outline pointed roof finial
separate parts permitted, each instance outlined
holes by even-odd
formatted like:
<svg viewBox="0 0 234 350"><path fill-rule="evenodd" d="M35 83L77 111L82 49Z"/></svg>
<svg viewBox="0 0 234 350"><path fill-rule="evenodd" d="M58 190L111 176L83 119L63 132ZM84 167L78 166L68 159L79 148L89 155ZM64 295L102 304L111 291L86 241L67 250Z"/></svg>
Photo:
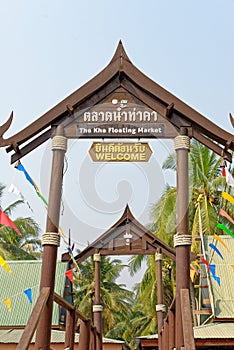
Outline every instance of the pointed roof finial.
<svg viewBox="0 0 234 350"><path fill-rule="evenodd" d="M119 42L113 57L112 56L111 62L112 62L118 59L122 58L129 61L130 62L131 62L124 48L123 44L121 40L119 40Z"/></svg>

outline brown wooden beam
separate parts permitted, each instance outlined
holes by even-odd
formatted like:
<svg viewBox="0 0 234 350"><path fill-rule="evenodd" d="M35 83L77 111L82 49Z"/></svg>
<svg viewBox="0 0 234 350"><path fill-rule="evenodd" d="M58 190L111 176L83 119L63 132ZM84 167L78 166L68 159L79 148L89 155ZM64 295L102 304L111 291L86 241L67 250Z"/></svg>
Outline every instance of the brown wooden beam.
<svg viewBox="0 0 234 350"><path fill-rule="evenodd" d="M175 138L175 145L177 165L177 192L176 207L177 229L177 233L174 238L174 241L176 249L176 349L180 349L184 344L182 322L181 298L180 289L189 289L190 283L190 250L192 239L189 234L189 189L188 166L189 140L186 128L181 128L180 135Z"/></svg>
<svg viewBox="0 0 234 350"><path fill-rule="evenodd" d="M74 311L75 309L76 315L77 315L79 319L86 321L87 319L84 315L77 310L76 307L68 302L63 298L55 292L54 293L54 301L67 310L72 311Z"/></svg>
<svg viewBox="0 0 234 350"><path fill-rule="evenodd" d="M169 350L174 349L175 345L175 316L174 312L170 309L169 308L168 315L169 331Z"/></svg>
<svg viewBox="0 0 234 350"><path fill-rule="evenodd" d="M35 349L50 350L51 327L53 306L53 297L55 280L57 253L60 237L58 233L61 199L63 175L64 160L66 149L66 141L63 128L59 126L56 130L56 134L53 139L52 146L53 156L50 185L49 202L47 214L46 232L42 236L42 243L43 249L42 264L40 288L46 287L50 287L50 294L38 324L36 336Z"/></svg>
<svg viewBox="0 0 234 350"><path fill-rule="evenodd" d="M39 136L32 141L28 144L21 148L19 148L19 151L11 155L11 164L12 164L26 155L36 148L42 144L50 138L52 133L52 129L49 129ZM6 151L9 152L12 150L11 146L7 148Z"/></svg>
<svg viewBox="0 0 234 350"><path fill-rule="evenodd" d="M158 331L159 337L159 350L163 350L162 343L161 330L163 326L164 314L164 309L165 307L163 297L163 288L162 269L162 252L161 248L157 248L157 251L155 255L156 265L157 286L157 303L156 307L157 315Z"/></svg>
<svg viewBox="0 0 234 350"><path fill-rule="evenodd" d="M75 310L67 310L66 315L66 325L65 342L65 348L69 348L69 350L74 350L74 346L75 330Z"/></svg>
<svg viewBox="0 0 234 350"><path fill-rule="evenodd" d="M93 307L93 314L94 326L97 330L98 334L96 338L97 342L96 347L97 345L97 350L102 350L102 328L103 330L102 321L102 315L101 294L101 272L100 268L101 258L100 254L97 251L94 255L94 268L95 278L94 276L95 282L95 299Z"/></svg>
<svg viewBox="0 0 234 350"><path fill-rule="evenodd" d="M232 156L228 151L221 147L216 143L215 143L210 139L204 136L204 134L202 134L201 129L200 131L198 126L197 128L193 128L193 135L196 140L200 142L207 147L213 151L220 156L223 157L230 162L232 162ZM220 140L217 135L217 142L218 142L222 141Z"/></svg>
<svg viewBox="0 0 234 350"><path fill-rule="evenodd" d="M86 320L88 321L81 321L80 324L79 342L79 348L83 350L89 350L90 346L90 341L91 335L90 337L91 329L91 325L90 320Z"/></svg>
<svg viewBox="0 0 234 350"><path fill-rule="evenodd" d="M44 309L50 293L50 288L48 287L43 287L40 292L39 296L26 326L24 330L20 340L17 346L16 350L27 350L29 346L39 321L41 315Z"/></svg>
<svg viewBox="0 0 234 350"><path fill-rule="evenodd" d="M184 344L185 350L196 350L195 345L193 331L192 322L191 311L190 302L189 289L181 289L180 293L181 297L182 318L183 329L184 339Z"/></svg>

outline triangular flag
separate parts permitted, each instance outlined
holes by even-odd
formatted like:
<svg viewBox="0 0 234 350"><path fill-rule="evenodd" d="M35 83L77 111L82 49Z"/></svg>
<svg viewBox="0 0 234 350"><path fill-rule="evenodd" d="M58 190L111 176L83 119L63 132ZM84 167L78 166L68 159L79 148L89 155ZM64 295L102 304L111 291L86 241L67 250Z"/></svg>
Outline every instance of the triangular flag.
<svg viewBox="0 0 234 350"><path fill-rule="evenodd" d="M210 243L209 246L219 255L222 260L223 258L223 257L221 253L217 247L212 243Z"/></svg>
<svg viewBox="0 0 234 350"><path fill-rule="evenodd" d="M221 237L216 234L214 234L214 238L218 240L226 249L230 252L226 244L221 238L219 238Z"/></svg>
<svg viewBox="0 0 234 350"><path fill-rule="evenodd" d="M13 272L12 271L4 259L0 256L0 266L2 266L8 273L12 274Z"/></svg>
<svg viewBox="0 0 234 350"><path fill-rule="evenodd" d="M228 185L234 187L234 180L232 176L226 168L226 181Z"/></svg>
<svg viewBox="0 0 234 350"><path fill-rule="evenodd" d="M233 224L234 224L234 221L231 216L226 213L228 212L226 212L222 209L220 209L220 212L219 212L221 216L225 217L227 219Z"/></svg>
<svg viewBox="0 0 234 350"><path fill-rule="evenodd" d="M194 282L196 273L191 267L190 269L190 278L192 282Z"/></svg>
<svg viewBox="0 0 234 350"><path fill-rule="evenodd" d="M27 201L23 195L17 188L14 184L11 184L8 190L8 192L15 194L17 197L18 195L33 213L33 210L30 205L28 201Z"/></svg>
<svg viewBox="0 0 234 350"><path fill-rule="evenodd" d="M201 261L206 265L209 270L210 270L210 267L208 262L205 258L201 257L200 256Z"/></svg>
<svg viewBox="0 0 234 350"><path fill-rule="evenodd" d="M17 196L21 195L20 194L20 192L14 184L11 184L9 188L8 187L8 192L15 194Z"/></svg>
<svg viewBox="0 0 234 350"><path fill-rule="evenodd" d="M220 276L219 278L216 274L216 265L212 264L210 264L210 270L212 274L212 276L217 282L220 287Z"/></svg>
<svg viewBox="0 0 234 350"><path fill-rule="evenodd" d="M11 300L9 296L8 298L6 298L4 299L4 303L5 303L9 312L11 312Z"/></svg>
<svg viewBox="0 0 234 350"><path fill-rule="evenodd" d="M198 267L199 270L200 268L200 266L197 261L194 261L191 263Z"/></svg>
<svg viewBox="0 0 234 350"><path fill-rule="evenodd" d="M14 229L21 237L22 234L21 233L15 225L7 215L1 210L0 211L0 224L8 226Z"/></svg>
<svg viewBox="0 0 234 350"><path fill-rule="evenodd" d="M26 295L31 305L32 303L32 289L30 288L26 290L24 290L24 292Z"/></svg>
<svg viewBox="0 0 234 350"><path fill-rule="evenodd" d="M35 189L37 191L39 191L39 189L35 182L27 172L24 167L20 161L17 161L15 165L15 168L18 169L18 170L23 172L26 178Z"/></svg>
<svg viewBox="0 0 234 350"><path fill-rule="evenodd" d="M69 270L65 272L66 275L73 284L74 284L73 272L72 269Z"/></svg>
<svg viewBox="0 0 234 350"><path fill-rule="evenodd" d="M222 191L222 197L227 200L231 203L234 204L234 199L231 195L224 191Z"/></svg>
<svg viewBox="0 0 234 350"><path fill-rule="evenodd" d="M217 227L224 231L232 237L234 238L234 234L224 225L219 223L218 222Z"/></svg>

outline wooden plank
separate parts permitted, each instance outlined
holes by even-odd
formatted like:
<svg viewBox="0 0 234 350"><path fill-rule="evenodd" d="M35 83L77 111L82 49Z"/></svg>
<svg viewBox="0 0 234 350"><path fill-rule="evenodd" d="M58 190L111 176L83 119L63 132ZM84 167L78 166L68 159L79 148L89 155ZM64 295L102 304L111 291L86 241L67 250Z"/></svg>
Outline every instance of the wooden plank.
<svg viewBox="0 0 234 350"><path fill-rule="evenodd" d="M195 344L193 332L192 321L190 303L189 290L187 289L181 289L180 293L181 299L182 322L184 339L184 346L185 350L195 350Z"/></svg>
<svg viewBox="0 0 234 350"><path fill-rule="evenodd" d="M194 314L199 315L203 315L212 314L212 310L210 309L204 309L200 310L194 310Z"/></svg>
<svg viewBox="0 0 234 350"><path fill-rule="evenodd" d="M76 309L74 305L73 305L68 302L63 298L55 292L54 293L54 301L67 310L72 311L74 311L75 309L76 314L80 320L87 321L87 318L77 310Z"/></svg>
<svg viewBox="0 0 234 350"><path fill-rule="evenodd" d="M67 309L66 318L66 325L65 342L65 348L69 348L70 350L74 350L75 326L75 310L72 310L68 311Z"/></svg>
<svg viewBox="0 0 234 350"><path fill-rule="evenodd" d="M41 315L44 309L50 293L50 288L48 287L43 287L40 292L39 296L31 314L31 315L22 335L20 340L17 346L16 350L27 350L30 344L30 343L35 331Z"/></svg>

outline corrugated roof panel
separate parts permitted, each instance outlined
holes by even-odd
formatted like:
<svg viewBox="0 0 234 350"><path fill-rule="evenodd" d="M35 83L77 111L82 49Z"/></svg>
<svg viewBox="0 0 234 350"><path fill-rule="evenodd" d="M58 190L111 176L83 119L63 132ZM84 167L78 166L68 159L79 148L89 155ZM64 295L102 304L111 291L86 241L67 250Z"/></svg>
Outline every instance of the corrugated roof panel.
<svg viewBox="0 0 234 350"><path fill-rule="evenodd" d="M4 329L0 329L0 343L18 343L22 335L23 331L23 329L7 329L9 330ZM65 331L53 330L51 332L51 343L64 343L65 341ZM124 344L125 342L120 340L116 340L107 338L103 338L103 342L106 343L111 343L116 344L116 343L120 344ZM75 343L79 343L79 334L75 333ZM35 341L35 333L32 340L32 343L36 342Z"/></svg>
<svg viewBox="0 0 234 350"><path fill-rule="evenodd" d="M214 322L209 324L196 327L194 327L194 335L195 339L233 339L234 337L234 323L225 322L221 323Z"/></svg>
<svg viewBox="0 0 234 350"><path fill-rule="evenodd" d="M39 290L42 261L9 261L8 264L13 272L11 275L2 268L0 270L0 326L23 326L27 323L39 294ZM63 294L65 279L66 263L57 262L56 273L55 290L59 295ZM59 317L59 309L58 304L54 303L52 323L54 325L58 325ZM31 305L24 291L30 288L32 289L32 303ZM5 298L10 298L11 306L11 312L9 312L4 301Z"/></svg>
<svg viewBox="0 0 234 350"><path fill-rule="evenodd" d="M214 300L214 305L215 317L220 318L234 318L234 295L233 291L234 281L234 269L232 266L234 263L234 240L231 236L220 235L220 237L225 244L226 244L227 248L220 242L212 236L204 236L204 240L205 250L208 251L206 258L209 264L214 264L216 267L216 276L220 278L220 287L216 279L212 277L211 271L209 273L211 288ZM214 248L210 247L210 243L214 245L222 255L223 259L218 255Z"/></svg>

